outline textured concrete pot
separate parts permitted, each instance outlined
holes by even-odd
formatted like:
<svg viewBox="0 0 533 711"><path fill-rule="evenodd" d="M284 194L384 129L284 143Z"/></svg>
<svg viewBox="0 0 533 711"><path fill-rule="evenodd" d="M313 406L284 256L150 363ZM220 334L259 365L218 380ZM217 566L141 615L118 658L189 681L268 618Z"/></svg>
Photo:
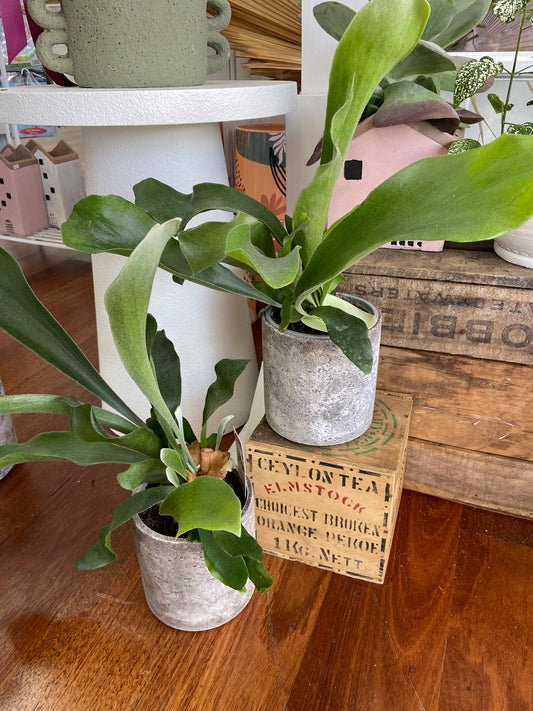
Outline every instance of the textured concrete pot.
<svg viewBox="0 0 533 711"><path fill-rule="evenodd" d="M185 631L202 631L220 626L231 620L242 611L251 599L254 589L253 585L249 580L245 594L230 588L212 576L205 566L202 544L159 534L151 529L136 515L133 519L134 538L147 604L154 615L168 626ZM247 497L242 512L242 523L248 532L255 537L255 511L252 485L247 476Z"/></svg>
<svg viewBox="0 0 533 711"><path fill-rule="evenodd" d="M17 442L16 436L11 417L9 414L0 414L0 445L7 444L12 444ZM0 480L6 477L13 467L13 464L2 468L0 468ZM4 388L0 379L0 397L4 395Z"/></svg>
<svg viewBox="0 0 533 711"><path fill-rule="evenodd" d="M377 323L369 331L374 357L372 373L366 375L359 370L326 335L311 335L288 330L280 332L272 314L272 309L267 309L263 316L263 358L266 419L271 428L284 438L302 444L321 446L345 443L363 434L371 424L373 415L381 326L381 316L373 305L356 297L344 295L346 299L376 315Z"/></svg>

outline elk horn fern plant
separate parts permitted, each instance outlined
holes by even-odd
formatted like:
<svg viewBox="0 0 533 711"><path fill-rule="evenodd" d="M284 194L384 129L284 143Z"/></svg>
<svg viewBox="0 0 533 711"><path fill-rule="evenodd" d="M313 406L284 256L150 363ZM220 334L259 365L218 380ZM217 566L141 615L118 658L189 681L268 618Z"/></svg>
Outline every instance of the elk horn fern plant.
<svg viewBox="0 0 533 711"><path fill-rule="evenodd" d="M35 394L13 395L0 398L0 413L60 413L70 418L70 429L39 434L27 442L0 446L0 466L40 460L67 460L83 466L112 462L125 465L117 480L131 494L117 506L111 522L100 530L98 542L79 559L78 567L84 570L111 563L116 557L111 542L112 532L135 515L159 504L160 512L174 516L179 526L178 535L187 534L195 540L209 539L209 554L204 550L207 567L215 576L231 587L242 591L249 578L260 591L266 590L272 581L263 564L262 549L241 525L241 502L224 478L230 467L229 454L218 449L228 417L220 423L217 433L207 436L207 422L210 416L232 396L236 379L247 365L247 360L222 360L215 367L216 379L207 392L199 442L180 412L181 384L179 359L172 345L147 311L154 278L162 254L178 228L176 219L152 227L131 253L118 276L106 292L105 304L117 350L128 373L151 404L151 416L145 423L126 405L102 378L75 343L32 292L18 264L4 249L0 249L0 327L38 355L112 407L114 412L68 397Z"/></svg>
<svg viewBox="0 0 533 711"><path fill-rule="evenodd" d="M179 281L187 279L212 288L254 298L280 309L282 330L299 321L326 333L361 370L369 371L367 328L373 325L367 314L334 295L343 272L381 245L395 240L446 240L466 242L488 239L521 226L533 213L533 143L525 136L504 136L487 146L470 153L430 158L411 164L378 186L365 200L332 225L327 224L329 204L355 130L377 86L418 44L431 14L426 0L371 0L353 17L339 42L331 65L321 160L309 185L299 194L292 217L282 223L266 206L226 186L206 183L195 186L191 194L183 194L151 178L135 186L135 204L117 196L89 196L78 203L62 230L64 243L81 251L129 254L153 224L178 217L182 220L162 253L160 264ZM188 222L196 215L216 208L237 214L230 222L209 222L188 229ZM253 274L251 285L227 267L238 266Z"/></svg>

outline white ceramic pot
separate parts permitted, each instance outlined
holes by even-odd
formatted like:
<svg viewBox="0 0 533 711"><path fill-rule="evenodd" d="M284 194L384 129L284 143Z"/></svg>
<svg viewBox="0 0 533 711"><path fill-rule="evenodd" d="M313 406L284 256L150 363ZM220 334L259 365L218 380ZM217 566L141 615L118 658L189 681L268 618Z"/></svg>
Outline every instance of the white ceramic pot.
<svg viewBox="0 0 533 711"><path fill-rule="evenodd" d="M528 268L533 268L533 219L529 219L523 226L504 235L495 238L494 243L495 252L502 258L507 261Z"/></svg>
<svg viewBox="0 0 533 711"><path fill-rule="evenodd" d="M272 309L267 309L263 316L263 355L265 410L266 419L271 428L284 438L298 443L315 446L326 446L345 443L363 434L371 426L374 407L381 328L381 318L377 309L367 301L344 294L345 298L375 314L377 322L369 331L373 352L373 367L370 374L365 374L349 360L327 335L312 335L289 330L280 332L272 314Z"/></svg>
<svg viewBox="0 0 533 711"><path fill-rule="evenodd" d="M202 544L159 534L147 526L136 514L132 519L136 549L147 603L153 614L166 625L184 631L201 631L221 626L239 614L251 599L255 586L248 580L245 593L234 590L213 577L205 565ZM255 511L252 485L247 476L247 496L242 512L242 523L250 535L255 536Z"/></svg>

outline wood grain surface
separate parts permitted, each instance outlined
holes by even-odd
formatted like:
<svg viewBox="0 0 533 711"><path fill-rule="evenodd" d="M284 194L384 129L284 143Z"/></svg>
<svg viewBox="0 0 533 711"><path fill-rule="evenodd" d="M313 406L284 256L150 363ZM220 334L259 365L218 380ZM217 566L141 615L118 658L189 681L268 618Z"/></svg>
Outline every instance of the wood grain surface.
<svg viewBox="0 0 533 711"><path fill-rule="evenodd" d="M341 290L369 300L381 311L383 319L381 340L383 344L397 347L464 355L482 359L498 360L502 362L533 365L533 305L531 300L532 276L529 269L505 262L492 251L477 251L446 249L439 253L415 252L382 249L374 252L344 273L345 281L339 286Z"/></svg>
<svg viewBox="0 0 533 711"><path fill-rule="evenodd" d="M531 405L531 394L533 386L533 367L455 355L381 346L378 374L378 388L412 395L414 400L411 418L405 484L406 488L533 519L533 421Z"/></svg>
<svg viewBox="0 0 533 711"><path fill-rule="evenodd" d="M533 708L533 522L478 509L411 491L404 490L385 585L364 582L269 555L266 562L276 582L266 595L255 594L243 614L220 629L200 633L184 633L166 627L151 615L145 603L130 529L116 531L117 562L93 572L76 571L76 558L95 541L97 528L105 523L122 493L115 481L115 466L81 468L69 463L37 463L17 466L0 484L0 711L527 711ZM8 249L19 256L34 288L93 360L97 359L90 263L68 252L9 244ZM0 338L0 376L8 393L34 391L81 395L81 391L1 333ZM53 424L52 416L15 417L18 438L23 440ZM476 464L480 477L491 450L479 452Z"/></svg>

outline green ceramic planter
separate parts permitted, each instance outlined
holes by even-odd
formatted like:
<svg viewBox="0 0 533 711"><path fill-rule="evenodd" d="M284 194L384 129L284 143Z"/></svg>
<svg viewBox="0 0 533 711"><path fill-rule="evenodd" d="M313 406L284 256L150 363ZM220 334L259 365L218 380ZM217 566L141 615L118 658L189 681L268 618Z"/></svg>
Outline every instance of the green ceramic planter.
<svg viewBox="0 0 533 711"><path fill-rule="evenodd" d="M61 12L47 10L47 0L28 0L28 10L34 21L45 30L38 38L36 45L37 56L46 68L72 76L79 86L100 88L113 87L154 87L199 85L204 83L207 75L221 69L229 59L229 43L220 33L229 23L231 12L228 0L207 0L207 7L215 11L216 15L208 17L206 13L206 0L124 0L117 2L106 0L60 0ZM64 43L68 49L67 55L57 54L55 47ZM209 54L208 46L215 50L215 54Z"/></svg>

